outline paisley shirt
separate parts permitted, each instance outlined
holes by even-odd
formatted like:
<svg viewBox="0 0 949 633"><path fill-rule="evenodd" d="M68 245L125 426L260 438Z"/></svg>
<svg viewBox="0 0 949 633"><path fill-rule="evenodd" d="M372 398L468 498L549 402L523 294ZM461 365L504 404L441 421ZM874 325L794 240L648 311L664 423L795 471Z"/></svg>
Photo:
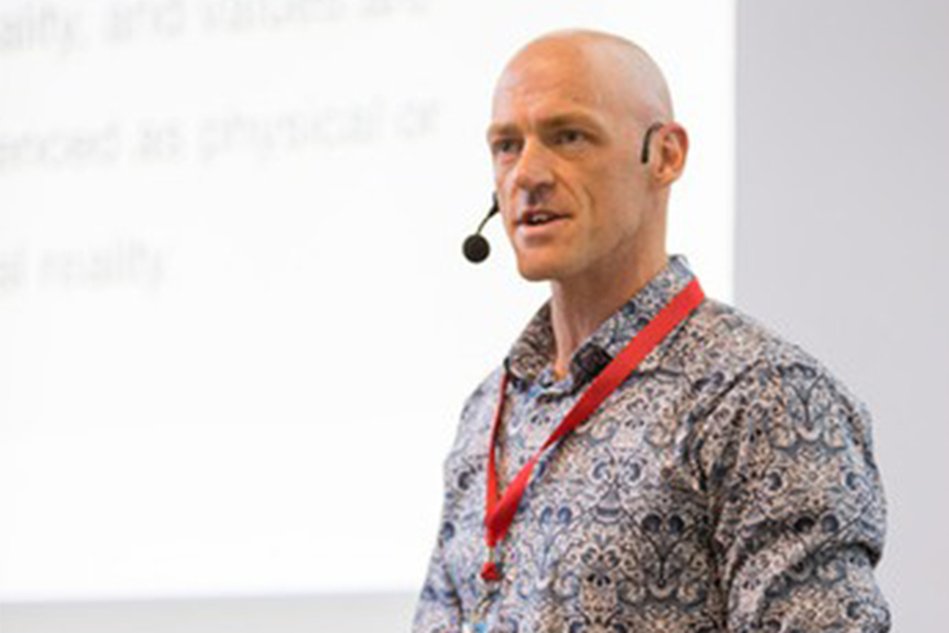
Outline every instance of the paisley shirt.
<svg viewBox="0 0 949 633"><path fill-rule="evenodd" d="M662 341L586 421L546 452L533 474L498 556L504 578L487 614L487 629L493 633L564 632L783 632L880 632L889 630L889 609L872 575L884 544L885 502L871 443L871 419L867 406L813 357L735 308L709 297ZM487 447L502 371L511 372L498 441L498 474L502 489L547 438L593 378L693 276L685 257L673 254L664 269L596 329L573 353L567 374L558 380L552 369L555 347L548 300L540 307L497 368L490 372L464 402L454 443L444 463L444 494L441 524L414 617L414 633L457 632L469 620L483 585L478 573L486 557L483 533Z"/></svg>

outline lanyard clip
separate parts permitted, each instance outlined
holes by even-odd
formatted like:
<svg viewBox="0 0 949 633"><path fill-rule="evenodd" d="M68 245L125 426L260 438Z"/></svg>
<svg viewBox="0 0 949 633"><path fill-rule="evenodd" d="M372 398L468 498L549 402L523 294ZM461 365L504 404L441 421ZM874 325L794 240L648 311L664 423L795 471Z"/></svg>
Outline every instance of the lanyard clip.
<svg viewBox="0 0 949 633"><path fill-rule="evenodd" d="M498 582L501 578L501 574L497 564L497 557L496 546L490 544L487 549L487 560L482 567L481 574L482 579L486 582Z"/></svg>

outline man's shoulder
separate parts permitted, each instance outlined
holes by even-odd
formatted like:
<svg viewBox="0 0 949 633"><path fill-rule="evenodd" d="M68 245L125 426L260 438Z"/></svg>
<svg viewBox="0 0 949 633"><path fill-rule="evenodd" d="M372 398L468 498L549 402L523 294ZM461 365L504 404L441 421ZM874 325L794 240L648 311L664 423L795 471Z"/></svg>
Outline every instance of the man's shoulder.
<svg viewBox="0 0 949 633"><path fill-rule="evenodd" d="M461 416L462 420L466 419L477 409L481 408L486 404L496 402L504 367L503 362L491 368L481 379L465 399L462 407Z"/></svg>
<svg viewBox="0 0 949 633"><path fill-rule="evenodd" d="M696 353L704 357L710 370L735 374L746 373L760 389L773 388L786 404L793 404L802 398L815 397L821 393L845 403L865 416L869 414L866 405L824 361L795 341L791 340L757 318L732 305L716 299L706 298L696 315L694 337L700 344L695 347Z"/></svg>
<svg viewBox="0 0 949 633"><path fill-rule="evenodd" d="M827 367L814 355L805 349L798 343L789 339L758 319L733 305L713 298L706 298L695 315L693 339L699 344L698 348L713 359L738 365L764 364L776 367L795 365L806 366L825 371Z"/></svg>
<svg viewBox="0 0 949 633"><path fill-rule="evenodd" d="M464 399L456 424L455 436L453 441L451 453L464 453L471 450L470 442L482 438L489 431L494 409L497 403L502 372L504 368L502 364L493 367L484 375L473 389Z"/></svg>

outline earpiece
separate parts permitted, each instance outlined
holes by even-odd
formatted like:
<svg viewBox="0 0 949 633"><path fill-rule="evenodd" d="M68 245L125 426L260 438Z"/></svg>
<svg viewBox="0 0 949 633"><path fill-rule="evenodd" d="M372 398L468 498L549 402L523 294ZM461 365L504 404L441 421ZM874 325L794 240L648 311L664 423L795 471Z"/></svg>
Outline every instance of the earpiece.
<svg viewBox="0 0 949 633"><path fill-rule="evenodd" d="M661 128L664 124L660 122L655 122L647 130L644 136L644 139L641 151L641 163L645 164L649 162L649 147L652 135Z"/></svg>

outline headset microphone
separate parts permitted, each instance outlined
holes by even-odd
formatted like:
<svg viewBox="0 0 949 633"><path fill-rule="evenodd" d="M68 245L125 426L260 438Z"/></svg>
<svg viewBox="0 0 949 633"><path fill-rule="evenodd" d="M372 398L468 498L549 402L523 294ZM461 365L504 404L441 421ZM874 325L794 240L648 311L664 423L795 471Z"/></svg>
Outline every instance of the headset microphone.
<svg viewBox="0 0 949 633"><path fill-rule="evenodd" d="M496 194L493 194L493 200L492 205L486 216L479 225L475 233L467 237L464 242L463 247L464 256L472 263L479 263L486 259L490 251L488 240L480 234L487 221L494 215L499 212Z"/></svg>

